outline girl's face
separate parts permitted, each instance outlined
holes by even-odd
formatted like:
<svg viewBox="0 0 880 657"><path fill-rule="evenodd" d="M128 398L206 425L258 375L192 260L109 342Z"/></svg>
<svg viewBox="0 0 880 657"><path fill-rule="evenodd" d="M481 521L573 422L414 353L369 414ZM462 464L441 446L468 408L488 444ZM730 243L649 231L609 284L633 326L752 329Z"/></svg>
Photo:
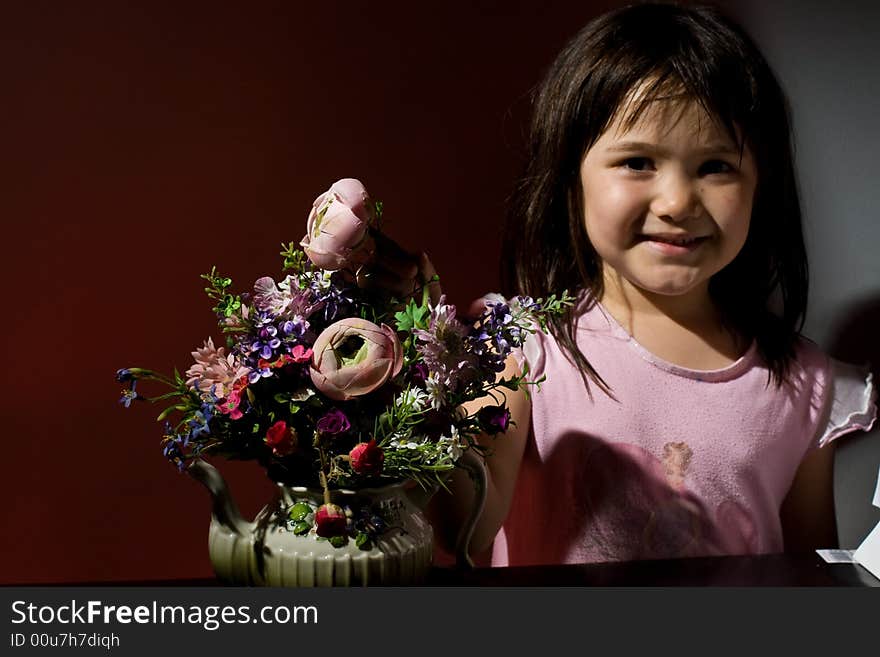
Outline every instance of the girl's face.
<svg viewBox="0 0 880 657"><path fill-rule="evenodd" d="M747 147L742 154L724 130L695 102L658 101L627 131L623 126L619 115L583 157L580 173L583 192L584 219L589 239L603 262L606 295L637 293L644 295L690 295L700 303L708 298L708 279L732 261L746 241L757 180L756 164Z"/></svg>

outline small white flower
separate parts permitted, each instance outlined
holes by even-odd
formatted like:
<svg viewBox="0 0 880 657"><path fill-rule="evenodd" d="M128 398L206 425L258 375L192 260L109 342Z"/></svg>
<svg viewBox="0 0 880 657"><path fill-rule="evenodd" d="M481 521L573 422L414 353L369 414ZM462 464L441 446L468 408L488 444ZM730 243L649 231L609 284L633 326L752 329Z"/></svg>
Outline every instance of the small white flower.
<svg viewBox="0 0 880 657"><path fill-rule="evenodd" d="M406 408L416 411L421 410L427 406L428 402L428 393L419 388L409 388L400 393L395 400L395 406Z"/></svg>
<svg viewBox="0 0 880 657"><path fill-rule="evenodd" d="M279 289L291 295L291 289L302 289L304 288L300 285L301 281L299 276L295 277L291 275L287 275L284 280L278 283L277 285Z"/></svg>
<svg viewBox="0 0 880 657"><path fill-rule="evenodd" d="M446 451L455 462L460 458L463 453L463 450L460 445L456 442L451 442L447 448Z"/></svg>
<svg viewBox="0 0 880 657"><path fill-rule="evenodd" d="M448 454L455 462L462 455L464 446L463 446L460 434L456 426L451 426L451 436L441 436L437 442L440 447L445 449L445 453Z"/></svg>
<svg viewBox="0 0 880 657"><path fill-rule="evenodd" d="M427 397L430 402L433 409L438 410L446 403L446 391L447 387L436 372L430 373L425 382L427 393Z"/></svg>

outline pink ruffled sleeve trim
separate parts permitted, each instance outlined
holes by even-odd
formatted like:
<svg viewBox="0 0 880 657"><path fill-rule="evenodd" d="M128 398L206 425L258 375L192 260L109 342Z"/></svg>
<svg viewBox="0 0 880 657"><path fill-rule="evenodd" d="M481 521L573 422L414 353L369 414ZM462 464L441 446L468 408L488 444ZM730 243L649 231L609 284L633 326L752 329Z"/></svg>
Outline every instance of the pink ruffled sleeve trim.
<svg viewBox="0 0 880 657"><path fill-rule="evenodd" d="M873 382L873 377L867 366L862 367L839 361L831 358L831 372L833 379L833 396L827 425L819 440L819 446L821 447L842 436L857 430L869 431L875 423L877 416L877 391Z"/></svg>
<svg viewBox="0 0 880 657"><path fill-rule="evenodd" d="M537 331L527 337L522 347L513 349L512 353L521 369L523 368L524 364L528 363L530 375L530 379L537 373L542 372L544 367L544 349L542 343L543 334Z"/></svg>

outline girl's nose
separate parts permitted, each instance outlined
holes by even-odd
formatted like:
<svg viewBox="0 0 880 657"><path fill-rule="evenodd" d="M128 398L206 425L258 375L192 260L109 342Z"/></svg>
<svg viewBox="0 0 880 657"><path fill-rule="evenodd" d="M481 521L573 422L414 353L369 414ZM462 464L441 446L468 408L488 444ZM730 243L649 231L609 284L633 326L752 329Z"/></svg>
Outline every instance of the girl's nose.
<svg viewBox="0 0 880 657"><path fill-rule="evenodd" d="M651 212L660 218L677 223L698 216L700 205L699 195L694 181L684 175L671 173L658 180L650 207Z"/></svg>

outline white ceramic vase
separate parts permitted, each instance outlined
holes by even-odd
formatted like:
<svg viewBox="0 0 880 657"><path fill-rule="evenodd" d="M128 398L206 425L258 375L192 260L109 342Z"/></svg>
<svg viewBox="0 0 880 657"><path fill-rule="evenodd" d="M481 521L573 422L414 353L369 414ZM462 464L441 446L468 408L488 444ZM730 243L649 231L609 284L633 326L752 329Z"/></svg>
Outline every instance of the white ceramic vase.
<svg viewBox="0 0 880 657"><path fill-rule="evenodd" d="M276 499L261 510L253 521L243 519L220 472L206 462L199 460L190 465L189 473L208 488L213 498L212 516L209 532L209 554L216 576L226 583L240 585L309 587L415 585L424 583L432 565L433 531L422 509L413 500L420 497L423 504L431 497L401 484L359 491L331 490L331 501L345 510L352 531L348 537L329 539L317 536L313 512L324 502L321 490L282 486ZM468 543L485 498L485 471L479 458L466 451L459 464L471 474L476 487L477 504L459 535L456 552L459 565L469 566Z"/></svg>

